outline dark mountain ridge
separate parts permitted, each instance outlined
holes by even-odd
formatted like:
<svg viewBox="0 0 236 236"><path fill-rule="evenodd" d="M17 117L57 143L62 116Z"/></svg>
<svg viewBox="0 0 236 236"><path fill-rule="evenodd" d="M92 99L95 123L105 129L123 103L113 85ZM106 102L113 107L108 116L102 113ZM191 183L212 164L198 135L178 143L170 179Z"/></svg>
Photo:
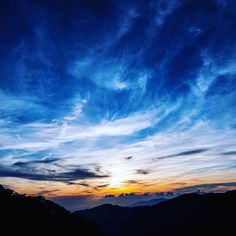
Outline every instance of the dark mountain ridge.
<svg viewBox="0 0 236 236"><path fill-rule="evenodd" d="M68 211L62 207L51 201L47 200L41 196L35 197L27 196L19 194L9 189L5 189L4 187L0 185L0 208L1 228L1 232L7 232L2 235L10 235L15 232L19 235L49 235L47 234L55 235L59 235L63 234L68 235L100 235L98 228L96 225L88 220L86 220L82 217L74 216Z"/></svg>
<svg viewBox="0 0 236 236"><path fill-rule="evenodd" d="M129 208L125 207L113 206L108 204L99 206L88 210L79 211L73 214L85 217L87 219L95 221L101 228L106 236L110 235L115 236L147 236L145 235L151 236L158 235L162 236L169 235L173 236L178 235L234 235L235 227L236 201L236 190L224 193L213 193L201 195L195 193L182 195L178 197L163 202L153 206L145 206Z"/></svg>

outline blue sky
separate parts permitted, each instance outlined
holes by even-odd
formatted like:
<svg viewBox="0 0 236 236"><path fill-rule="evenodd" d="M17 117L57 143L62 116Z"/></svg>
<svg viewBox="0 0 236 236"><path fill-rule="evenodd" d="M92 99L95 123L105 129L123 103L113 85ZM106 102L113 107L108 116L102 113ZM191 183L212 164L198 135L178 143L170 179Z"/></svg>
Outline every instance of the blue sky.
<svg viewBox="0 0 236 236"><path fill-rule="evenodd" d="M17 190L31 194L45 193L48 197L69 196L101 196L108 194L156 192L184 189L190 186L200 186L204 188L211 183L217 189L219 182L222 188L234 188L236 180L236 33L235 0L209 0L204 1L190 0L157 1L151 0L125 1L105 0L29 1L25 0L13 1L2 0L0 4L0 141L0 182Z"/></svg>

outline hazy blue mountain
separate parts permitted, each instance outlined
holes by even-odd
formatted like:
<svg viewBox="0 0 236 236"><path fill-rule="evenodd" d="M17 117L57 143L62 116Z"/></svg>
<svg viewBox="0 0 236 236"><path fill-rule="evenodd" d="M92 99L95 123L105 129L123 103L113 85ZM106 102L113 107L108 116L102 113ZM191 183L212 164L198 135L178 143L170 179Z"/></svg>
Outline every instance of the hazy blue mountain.
<svg viewBox="0 0 236 236"><path fill-rule="evenodd" d="M153 199L145 201L139 201L135 203L131 204L128 206L126 207L130 207L145 206L151 206L156 205L162 202L168 200L164 198L160 198L158 199Z"/></svg>

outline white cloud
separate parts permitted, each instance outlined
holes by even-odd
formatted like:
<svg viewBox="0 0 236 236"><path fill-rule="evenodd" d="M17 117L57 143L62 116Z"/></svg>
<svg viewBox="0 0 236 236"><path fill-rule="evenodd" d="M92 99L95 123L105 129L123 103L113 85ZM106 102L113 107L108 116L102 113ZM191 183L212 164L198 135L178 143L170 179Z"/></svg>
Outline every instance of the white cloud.
<svg viewBox="0 0 236 236"><path fill-rule="evenodd" d="M103 120L100 124L96 125L85 125L71 124L67 124L62 128L64 133L59 136L62 141L74 141L83 139L88 138L95 138L107 136L123 136L135 134L135 133L140 131L153 125L155 120L153 113L145 113L143 114L135 114L131 116L125 118L119 119L112 121Z"/></svg>
<svg viewBox="0 0 236 236"><path fill-rule="evenodd" d="M134 134L140 131L153 125L155 121L154 113L144 113L142 114L135 114L131 116L125 118L119 119L112 121L103 120L100 124L95 125L77 124L74 120L75 116L70 115L70 120L66 115L66 122L55 122L50 124L34 123L29 124L20 126L15 128L15 134L11 134L11 128L6 129L4 133L5 139L8 140L8 143L2 144L2 149L20 149L41 150L50 148L54 148L61 144L65 142L73 142L81 140L88 139L100 138L108 136L126 136ZM20 140L16 139L16 135L21 135Z"/></svg>
<svg viewBox="0 0 236 236"><path fill-rule="evenodd" d="M115 88L113 89L122 90L128 88L128 84L123 81L119 81L118 79L114 79L113 81L112 79L111 87Z"/></svg>

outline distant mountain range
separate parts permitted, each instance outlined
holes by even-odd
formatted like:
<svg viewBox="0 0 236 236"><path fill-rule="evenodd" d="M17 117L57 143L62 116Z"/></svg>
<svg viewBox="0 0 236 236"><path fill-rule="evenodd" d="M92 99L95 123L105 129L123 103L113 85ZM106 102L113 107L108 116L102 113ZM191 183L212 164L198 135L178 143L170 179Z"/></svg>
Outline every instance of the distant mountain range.
<svg viewBox="0 0 236 236"><path fill-rule="evenodd" d="M130 208L107 204L96 207L92 209L75 212L74 214L96 222L101 228L105 236L157 236L210 235L235 235L236 195L236 190L224 193L199 194L195 193L182 195L173 199L164 201L155 206L142 206Z"/></svg>
<svg viewBox="0 0 236 236"><path fill-rule="evenodd" d="M159 198L157 199L153 199L145 201L139 201L129 205L126 207L130 207L145 206L151 206L156 205L162 202L168 200L165 198Z"/></svg>

